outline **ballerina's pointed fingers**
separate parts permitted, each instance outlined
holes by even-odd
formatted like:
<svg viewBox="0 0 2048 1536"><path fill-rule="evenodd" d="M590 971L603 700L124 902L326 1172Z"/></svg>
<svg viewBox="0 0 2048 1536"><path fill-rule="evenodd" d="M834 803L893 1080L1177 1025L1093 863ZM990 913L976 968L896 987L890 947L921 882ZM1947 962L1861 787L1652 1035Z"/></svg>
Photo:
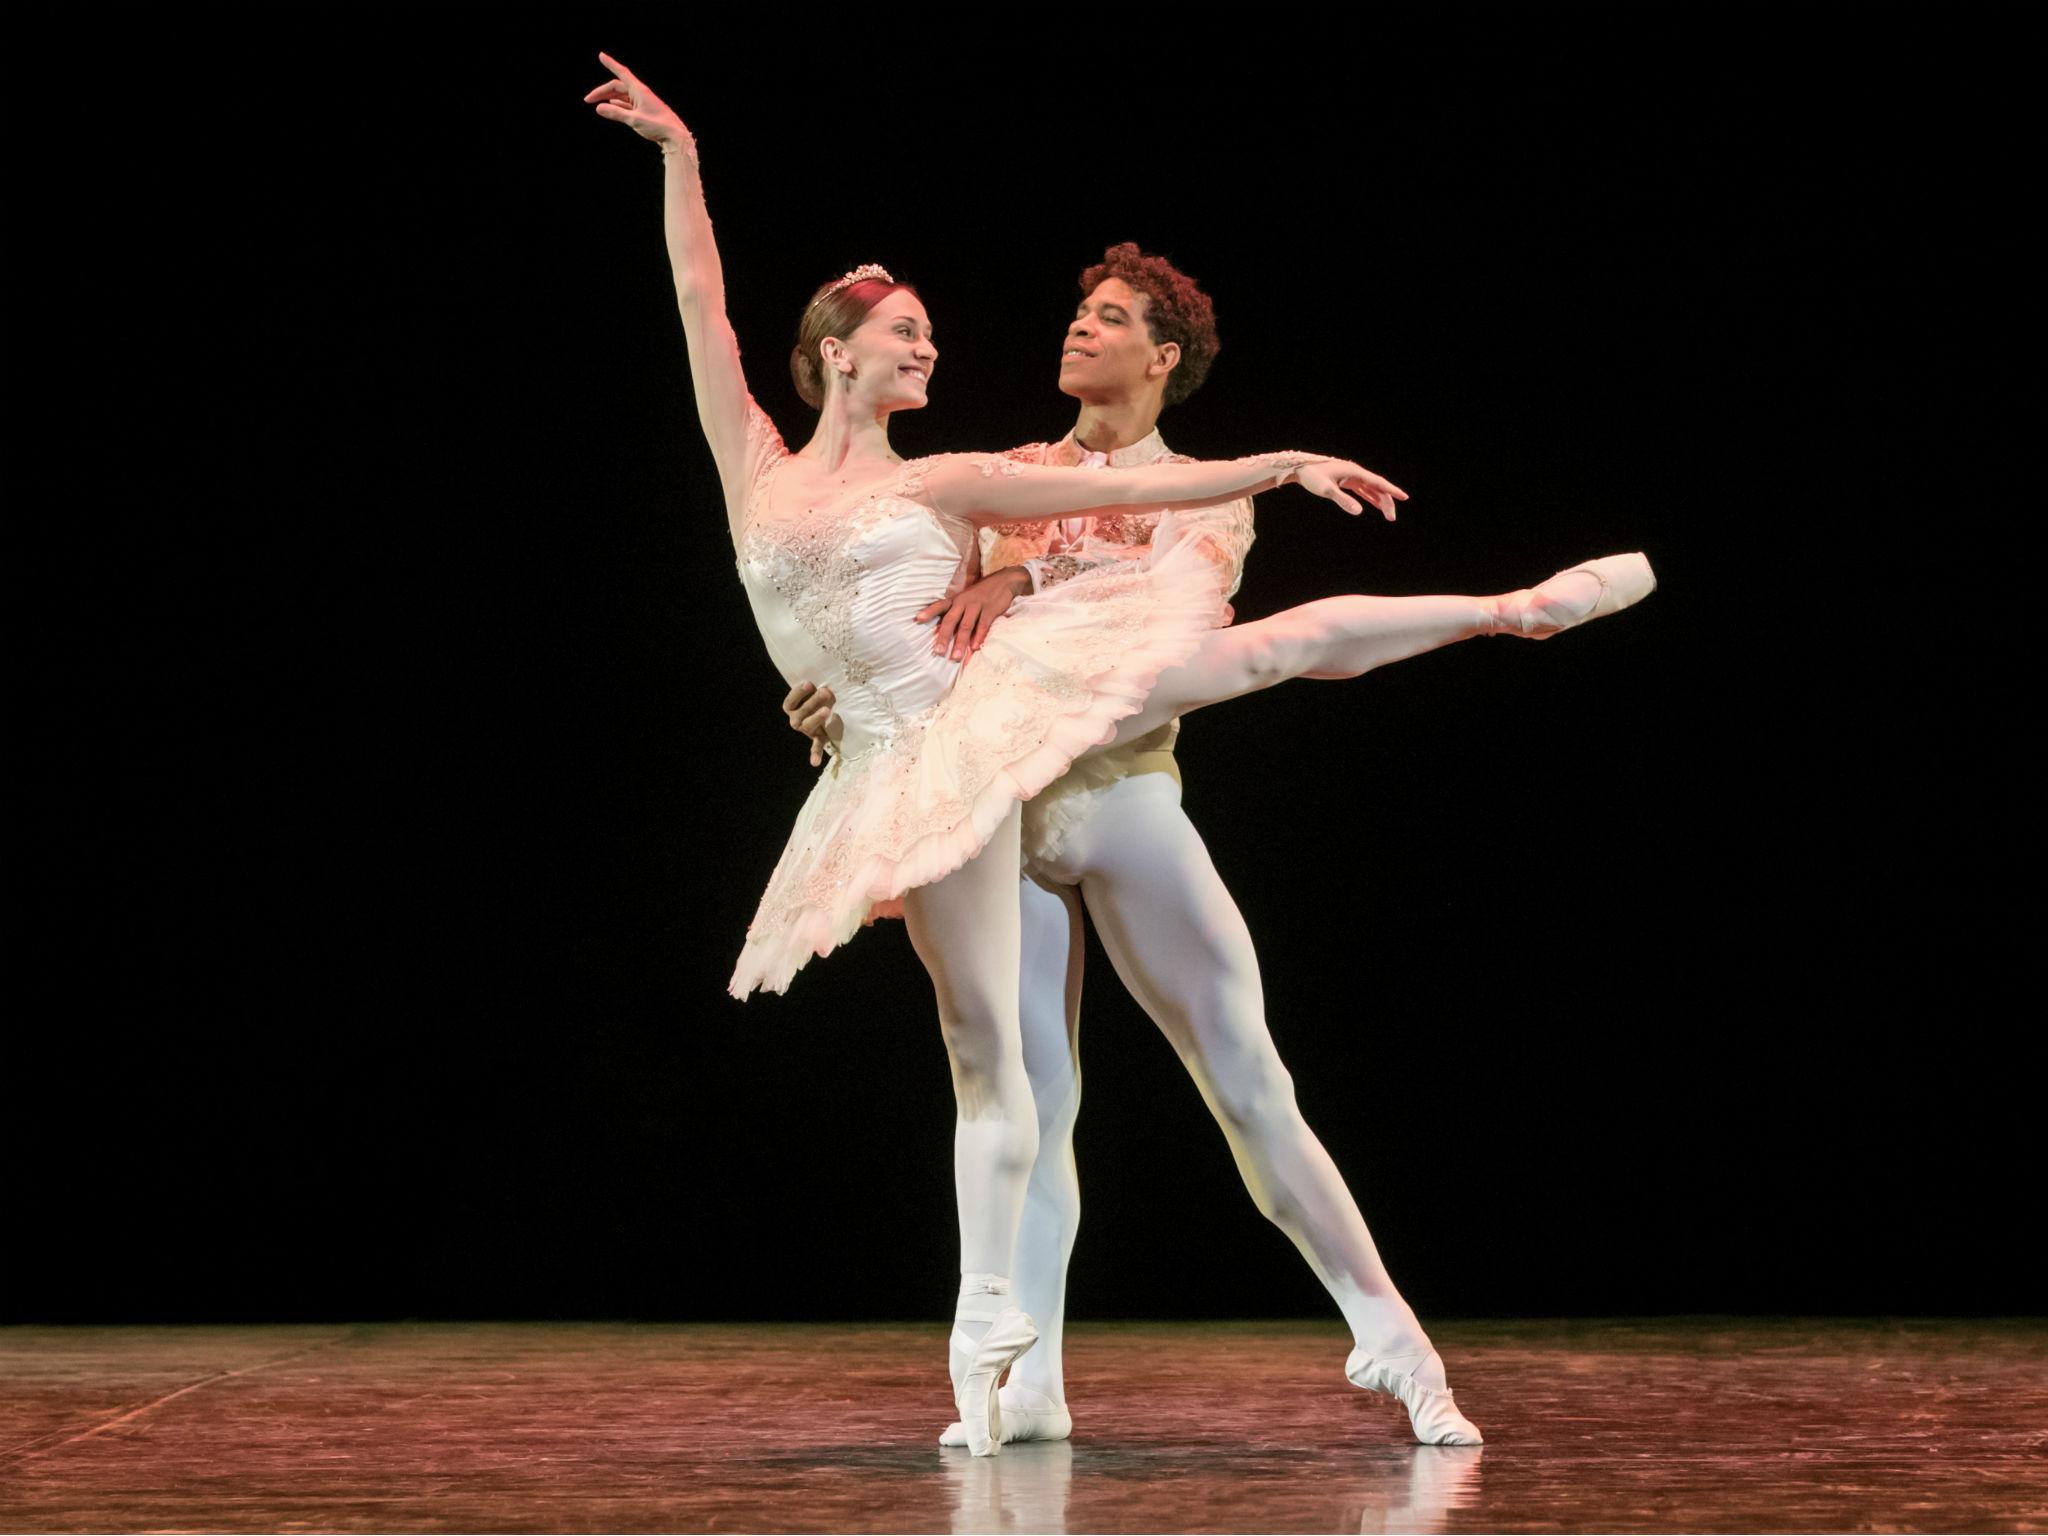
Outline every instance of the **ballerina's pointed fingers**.
<svg viewBox="0 0 2048 1536"><path fill-rule="evenodd" d="M1383 476L1365 469L1360 476L1362 482L1377 491L1383 493L1396 500L1408 500L1408 493Z"/></svg>
<svg viewBox="0 0 2048 1536"><path fill-rule="evenodd" d="M1395 501L1407 499L1405 492L1382 477L1366 470L1358 474L1345 476L1340 483L1362 496L1380 510L1388 521L1396 520Z"/></svg>
<svg viewBox="0 0 2048 1536"><path fill-rule="evenodd" d="M1363 479L1349 478L1341 483L1381 511L1386 520L1394 520L1394 514L1392 498L1376 479Z"/></svg>
<svg viewBox="0 0 2048 1536"><path fill-rule="evenodd" d="M631 93L624 84L616 80L610 80L602 83L588 92L583 99L588 103L593 103L603 100L621 100L630 101Z"/></svg>
<svg viewBox="0 0 2048 1536"><path fill-rule="evenodd" d="M599 61L621 81L630 86L636 87L640 84L636 75L628 68L604 51L600 51L598 55Z"/></svg>

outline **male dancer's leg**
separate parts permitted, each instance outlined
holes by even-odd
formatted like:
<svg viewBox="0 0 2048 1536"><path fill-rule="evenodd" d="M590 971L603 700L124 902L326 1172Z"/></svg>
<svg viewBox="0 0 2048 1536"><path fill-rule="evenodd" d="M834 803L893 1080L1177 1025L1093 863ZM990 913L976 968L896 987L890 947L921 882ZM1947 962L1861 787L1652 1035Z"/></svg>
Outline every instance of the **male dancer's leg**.
<svg viewBox="0 0 2048 1536"><path fill-rule="evenodd" d="M1080 1219L1080 1195L1072 1141L1081 1097L1078 1033L1084 946L1080 897L1072 886L1042 886L1026 878L1021 884L1022 954L1020 1016L1024 1062L1037 1110L1038 1151L1028 1182L1015 1262L1018 1301L1039 1325L1039 1342L1013 1369L1008 1384L1037 1393L1042 1403L1020 1397L1014 1406L1031 1412L1064 1403L1062 1340L1067 1269ZM1005 1397L1006 1417L1013 1403Z"/></svg>
<svg viewBox="0 0 2048 1536"><path fill-rule="evenodd" d="M1356 1343L1376 1355L1402 1355L1429 1348L1427 1337L1387 1271L1355 1202L1328 1154L1303 1119L1265 1021L1257 960L1247 927L1180 803L1180 787L1169 774L1136 774L1116 786L1106 804L1070 835L1061 863L1082 873L1083 898L1121 979L1177 1050L1225 1135L1240 1171L1259 1209L1293 1241L1346 1317Z"/></svg>

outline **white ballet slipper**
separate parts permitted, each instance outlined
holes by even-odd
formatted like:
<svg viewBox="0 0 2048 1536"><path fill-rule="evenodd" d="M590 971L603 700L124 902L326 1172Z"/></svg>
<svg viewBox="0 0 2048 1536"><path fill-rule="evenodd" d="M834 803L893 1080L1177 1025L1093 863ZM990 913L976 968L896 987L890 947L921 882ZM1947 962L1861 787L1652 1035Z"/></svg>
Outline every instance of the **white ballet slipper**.
<svg viewBox="0 0 2048 1536"><path fill-rule="evenodd" d="M1595 559L1558 573L1536 587L1499 596L1489 601L1496 632L1541 640L1596 618L1621 611L1648 596L1658 585L1646 556L1638 552Z"/></svg>
<svg viewBox="0 0 2048 1536"><path fill-rule="evenodd" d="M998 1387L1004 1372L1037 1341L1038 1333L1030 1317L1012 1305L1001 1310L978 1340L956 1326L951 1338L956 1404L964 1443L974 1456L996 1455L1005 1436Z"/></svg>
<svg viewBox="0 0 2048 1536"><path fill-rule="evenodd" d="M1355 1386L1392 1395L1406 1407L1417 1442L1434 1445L1479 1445L1484 1442L1479 1429L1456 1408L1450 1388L1432 1388L1415 1379L1415 1370L1433 1360L1442 1365L1435 1349L1401 1356L1375 1357L1355 1348L1346 1362L1345 1375Z"/></svg>
<svg viewBox="0 0 2048 1536"><path fill-rule="evenodd" d="M1013 1387L1003 1387L999 1392L1001 1443L1063 1441L1072 1435L1072 1418L1064 1404L1052 1403L1036 1392L1026 1393ZM965 1448L969 1443L964 1425L956 1420L940 1437L939 1445L949 1448ZM1032 1405L1025 1406L1027 1396Z"/></svg>

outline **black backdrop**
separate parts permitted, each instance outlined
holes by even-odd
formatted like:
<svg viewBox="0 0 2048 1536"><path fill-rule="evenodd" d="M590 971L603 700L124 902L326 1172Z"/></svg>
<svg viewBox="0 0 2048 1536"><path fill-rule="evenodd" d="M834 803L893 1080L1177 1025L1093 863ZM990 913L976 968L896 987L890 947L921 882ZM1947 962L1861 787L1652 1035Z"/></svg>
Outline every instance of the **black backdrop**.
<svg viewBox="0 0 2048 1536"><path fill-rule="evenodd" d="M722 984L809 776L735 579L667 285L655 150L580 105L604 46L662 91L696 132L754 388L790 435L804 423L781 358L810 285L873 259L920 283L943 351L930 410L898 421L905 452L1046 438L1072 422L1053 379L1077 271L1122 238L1169 253L1216 295L1225 349L1207 387L1162 422L1176 448L1211 457L1300 445L1357 455L1411 489L1401 522L1352 521L1294 491L1263 498L1241 616L1340 591L1503 590L1595 553L1646 548L1664 585L1641 611L1543 646L1475 642L1346 685L1295 685L1189 722L1185 799L1259 940L1274 1036L1397 1276L1425 1316L1614 1311L2034 1311L2042 1298L2019 1258L2029 1079L2005 1052L2030 932L2006 888L2034 867L1998 721L2026 706L2004 667L2040 590L2002 533L2040 503L2013 369L2034 308L2017 275L2014 43L2001 20L1743 17L1718 8L1322 23L1015 12L989 37L896 17L773 18L712 35L654 13L300 14L71 41L25 121L14 354L33 495L17 506L24 677L17 717L8 1317L24 1320L533 1316L940 1316L951 1297L950 1091L923 978L897 924L809 967L787 997L731 1003ZM1252 1209L1198 1097L1092 950L1073 1316L1321 1314L1327 1304L1293 1251Z"/></svg>

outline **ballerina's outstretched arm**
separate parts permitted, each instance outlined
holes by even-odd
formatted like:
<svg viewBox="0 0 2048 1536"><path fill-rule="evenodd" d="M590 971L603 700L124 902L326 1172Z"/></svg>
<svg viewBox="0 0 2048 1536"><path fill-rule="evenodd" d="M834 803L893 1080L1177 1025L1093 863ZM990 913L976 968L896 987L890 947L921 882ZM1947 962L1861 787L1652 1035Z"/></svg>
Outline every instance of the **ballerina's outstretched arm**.
<svg viewBox="0 0 2048 1536"><path fill-rule="evenodd" d="M673 111L621 63L601 52L597 57L615 77L585 95L599 115L624 124L661 148L664 166L664 229L685 337L700 422L718 468L734 539L738 538L747 478L747 422L751 403L736 339L726 313L722 268L703 195L694 138Z"/></svg>
<svg viewBox="0 0 2048 1536"><path fill-rule="evenodd" d="M1108 746L1134 741L1185 713L1295 678L1344 679L1464 639L1502 632L1538 639L1632 605L1656 586L1646 559L1638 554L1609 557L1572 568L1531 589L1496 596L1336 597L1305 604L1256 622L1211 632L1190 657L1162 673L1136 713L1121 720ZM957 455L938 462L924 477L930 504L986 524L1054 516L1105 506L1161 502L1183 507L1210 505L1294 479L1354 514L1363 509L1346 488L1368 497L1390 520L1406 493L1354 463L1285 454L1222 462L1165 463L1119 470L1028 466L1009 460ZM810 735L830 717L829 705L793 697L784 703L795 729Z"/></svg>
<svg viewBox="0 0 2048 1536"><path fill-rule="evenodd" d="M1119 469L1036 466L1001 457L953 454L934 461L922 476L932 506L979 523L1035 520L1084 513L1112 507L1145 512L1219 505L1293 481L1356 516L1364 507L1350 492L1371 501L1390 522L1406 493L1382 477L1351 461L1300 453L1280 453L1227 461L1165 462Z"/></svg>

